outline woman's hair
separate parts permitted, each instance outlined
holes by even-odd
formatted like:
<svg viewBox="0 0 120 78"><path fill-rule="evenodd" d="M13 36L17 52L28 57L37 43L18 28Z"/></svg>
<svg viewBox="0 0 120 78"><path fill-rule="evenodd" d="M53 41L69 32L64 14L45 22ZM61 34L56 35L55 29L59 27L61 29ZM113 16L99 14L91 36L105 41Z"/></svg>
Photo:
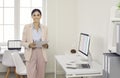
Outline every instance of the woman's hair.
<svg viewBox="0 0 120 78"><path fill-rule="evenodd" d="M40 13L40 15L42 15L41 11L38 9L33 9L31 13L31 17L35 11L36 13L36 11Z"/></svg>

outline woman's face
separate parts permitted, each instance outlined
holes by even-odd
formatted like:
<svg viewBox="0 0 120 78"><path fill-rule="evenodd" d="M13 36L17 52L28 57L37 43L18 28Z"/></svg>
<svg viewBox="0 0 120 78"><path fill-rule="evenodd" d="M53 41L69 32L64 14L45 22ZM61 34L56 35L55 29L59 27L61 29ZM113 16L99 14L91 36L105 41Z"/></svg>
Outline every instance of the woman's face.
<svg viewBox="0 0 120 78"><path fill-rule="evenodd" d="M40 22L41 16L39 12L37 11L32 14L33 22L38 23Z"/></svg>

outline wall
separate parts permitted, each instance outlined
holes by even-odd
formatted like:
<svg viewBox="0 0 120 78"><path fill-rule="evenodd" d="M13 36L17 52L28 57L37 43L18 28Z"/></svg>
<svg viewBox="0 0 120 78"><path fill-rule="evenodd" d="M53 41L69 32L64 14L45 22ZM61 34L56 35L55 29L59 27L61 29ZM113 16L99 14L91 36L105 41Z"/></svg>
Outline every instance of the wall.
<svg viewBox="0 0 120 78"><path fill-rule="evenodd" d="M98 61L100 62L98 63L102 63L102 59L103 61L102 57L104 52L107 52L107 45L108 41L107 43L108 37L108 29L110 21L110 12L111 4L112 0L78 0L77 5L78 5L77 10L78 8L77 12L78 10L77 14L78 12L78 26L77 30L79 34L79 32L84 32L90 34L91 36L91 38L90 51L93 57L93 59L97 60Z"/></svg>
<svg viewBox="0 0 120 78"><path fill-rule="evenodd" d="M49 42L49 49L47 53L48 55L48 62L46 72L53 72L54 70L54 55L59 54L63 54L68 51L72 48L75 48L77 46L76 43L76 38L77 40L76 35L77 31L76 30L77 26L76 21L76 1L74 0L48 0L47 5L47 14L48 14L47 16L48 20L47 24L48 24Z"/></svg>

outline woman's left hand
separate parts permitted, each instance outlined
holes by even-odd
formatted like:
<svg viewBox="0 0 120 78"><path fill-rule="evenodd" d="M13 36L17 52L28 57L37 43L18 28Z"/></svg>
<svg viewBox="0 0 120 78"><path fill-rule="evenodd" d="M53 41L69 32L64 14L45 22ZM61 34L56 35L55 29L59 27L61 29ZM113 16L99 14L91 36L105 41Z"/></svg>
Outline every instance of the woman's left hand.
<svg viewBox="0 0 120 78"><path fill-rule="evenodd" d="M48 44L43 44L42 47L48 49Z"/></svg>

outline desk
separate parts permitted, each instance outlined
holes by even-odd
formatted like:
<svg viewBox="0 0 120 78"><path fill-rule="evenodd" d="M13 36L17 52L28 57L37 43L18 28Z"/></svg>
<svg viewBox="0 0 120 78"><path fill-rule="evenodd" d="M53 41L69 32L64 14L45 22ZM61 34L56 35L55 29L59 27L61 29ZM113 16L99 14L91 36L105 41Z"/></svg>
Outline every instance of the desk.
<svg viewBox="0 0 120 78"><path fill-rule="evenodd" d="M60 64L60 65L64 71L65 73L66 78L73 77L81 77L94 76L102 76L102 66L99 64L93 61L91 64L91 67L89 68L81 68L79 69L80 68L72 69L67 68L66 69L67 65L66 63L70 62L72 60L72 62L74 60L75 62L75 60L80 58L75 57L77 58L73 57L75 58L71 59L71 55L69 58L68 55L56 55L55 58L55 78L56 78L57 74L57 63ZM81 61L78 63L82 63L81 64L85 62Z"/></svg>

